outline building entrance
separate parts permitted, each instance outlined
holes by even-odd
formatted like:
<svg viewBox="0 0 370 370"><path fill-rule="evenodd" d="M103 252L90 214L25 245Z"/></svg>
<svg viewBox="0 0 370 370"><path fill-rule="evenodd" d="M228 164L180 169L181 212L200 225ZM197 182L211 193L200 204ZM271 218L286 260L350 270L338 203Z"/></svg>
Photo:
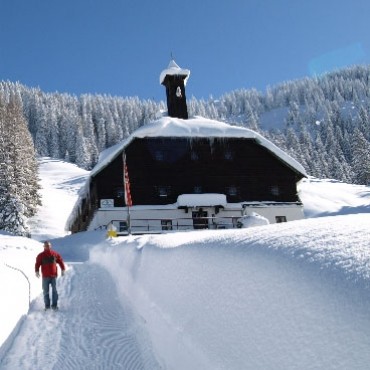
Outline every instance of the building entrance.
<svg viewBox="0 0 370 370"><path fill-rule="evenodd" d="M194 229L208 229L208 212L201 209L197 210L199 211L194 211L192 212L193 224Z"/></svg>

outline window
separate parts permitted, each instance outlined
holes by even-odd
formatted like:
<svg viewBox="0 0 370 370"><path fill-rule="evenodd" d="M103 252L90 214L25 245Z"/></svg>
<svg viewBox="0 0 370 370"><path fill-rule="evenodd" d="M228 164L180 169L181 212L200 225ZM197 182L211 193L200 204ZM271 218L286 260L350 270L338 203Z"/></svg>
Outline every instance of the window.
<svg viewBox="0 0 370 370"><path fill-rule="evenodd" d="M280 194L280 190L278 186L272 186L270 189L272 195L278 197Z"/></svg>
<svg viewBox="0 0 370 370"><path fill-rule="evenodd" d="M171 191L171 187L170 186L160 185L162 186L157 186L156 188L158 196L162 198L165 198L169 196Z"/></svg>
<svg viewBox="0 0 370 370"><path fill-rule="evenodd" d="M125 205L125 197L124 188L122 187L116 187L114 191L115 197L114 202L114 206L119 207L121 207Z"/></svg>
<svg viewBox="0 0 370 370"><path fill-rule="evenodd" d="M224 156L225 160L229 161L233 160L233 155L232 151L228 150L226 150L224 154Z"/></svg>
<svg viewBox="0 0 370 370"><path fill-rule="evenodd" d="M124 188L122 187L118 188L117 187L115 191L116 197L124 197Z"/></svg>
<svg viewBox="0 0 370 370"><path fill-rule="evenodd" d="M286 216L276 216L275 219L276 219L276 223L288 222L287 221Z"/></svg>
<svg viewBox="0 0 370 370"><path fill-rule="evenodd" d="M236 186L228 186L226 190L228 195L231 196L237 196L238 194L238 190Z"/></svg>
<svg viewBox="0 0 370 370"><path fill-rule="evenodd" d="M158 150L156 151L155 152L155 159L160 162L163 162L165 158L164 153L163 151Z"/></svg>
<svg viewBox="0 0 370 370"><path fill-rule="evenodd" d="M124 232L128 230L128 226L126 221L120 221L119 224L119 232Z"/></svg>
<svg viewBox="0 0 370 370"><path fill-rule="evenodd" d="M197 194L201 194L202 192L202 186L198 185L194 186L194 193Z"/></svg>
<svg viewBox="0 0 370 370"><path fill-rule="evenodd" d="M158 192L159 192L159 196L162 197L167 197L168 194L167 189L166 187L159 187Z"/></svg>
<svg viewBox="0 0 370 370"><path fill-rule="evenodd" d="M161 220L162 231L163 230L172 230L172 220Z"/></svg>

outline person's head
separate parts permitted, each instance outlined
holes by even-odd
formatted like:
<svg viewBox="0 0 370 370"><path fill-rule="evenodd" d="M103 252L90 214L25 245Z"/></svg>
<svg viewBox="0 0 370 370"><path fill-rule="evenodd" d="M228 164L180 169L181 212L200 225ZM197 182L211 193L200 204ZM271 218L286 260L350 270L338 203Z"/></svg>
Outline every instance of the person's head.
<svg viewBox="0 0 370 370"><path fill-rule="evenodd" d="M49 241L45 241L44 244L44 250L50 250L51 248L51 243Z"/></svg>

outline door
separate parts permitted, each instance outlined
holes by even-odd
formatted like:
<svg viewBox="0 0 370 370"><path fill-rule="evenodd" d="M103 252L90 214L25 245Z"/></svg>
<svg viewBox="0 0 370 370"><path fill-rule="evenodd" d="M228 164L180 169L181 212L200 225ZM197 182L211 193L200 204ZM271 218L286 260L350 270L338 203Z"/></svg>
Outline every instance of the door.
<svg viewBox="0 0 370 370"><path fill-rule="evenodd" d="M193 228L196 229L208 229L208 212L201 209L198 211L194 211L192 212L193 224Z"/></svg>

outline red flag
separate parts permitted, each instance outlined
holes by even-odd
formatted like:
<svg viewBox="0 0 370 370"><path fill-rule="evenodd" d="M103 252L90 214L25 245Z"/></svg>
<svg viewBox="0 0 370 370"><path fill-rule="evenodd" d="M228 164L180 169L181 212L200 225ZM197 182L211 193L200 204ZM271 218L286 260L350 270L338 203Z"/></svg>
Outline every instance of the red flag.
<svg viewBox="0 0 370 370"><path fill-rule="evenodd" d="M130 189L130 183L129 178L127 165L126 160L126 155L124 155L124 188L125 202L128 207L132 206L132 201Z"/></svg>

